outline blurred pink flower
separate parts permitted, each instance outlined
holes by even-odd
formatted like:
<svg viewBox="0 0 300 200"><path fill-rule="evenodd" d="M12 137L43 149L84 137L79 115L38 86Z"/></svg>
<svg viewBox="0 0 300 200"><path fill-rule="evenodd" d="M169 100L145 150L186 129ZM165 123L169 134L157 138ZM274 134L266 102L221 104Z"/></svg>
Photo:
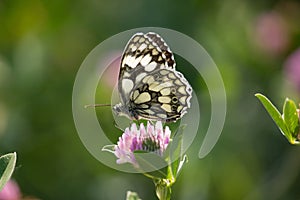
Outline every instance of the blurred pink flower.
<svg viewBox="0 0 300 200"><path fill-rule="evenodd" d="M268 12L263 14L258 17L255 30L256 39L258 43L259 46L267 53L273 55L278 55L282 53L287 49L289 42L289 36L286 23L285 22L283 18L277 13L273 11L272 12Z"/></svg>
<svg viewBox="0 0 300 200"><path fill-rule="evenodd" d="M121 53L119 52L115 52L113 53L107 57L107 60L112 60L112 61L106 68L103 74L103 80L106 84L108 86L111 88L114 88L117 83L118 79L120 66L121 58ZM98 65L103 66L103 62L102 62Z"/></svg>
<svg viewBox="0 0 300 200"><path fill-rule="evenodd" d="M15 181L11 180L9 180L4 187L0 192L0 200L20 200L21 198L21 193L19 187Z"/></svg>
<svg viewBox="0 0 300 200"><path fill-rule="evenodd" d="M126 163L131 163L137 165L134 155L134 151L139 150L149 152L153 152L161 156L162 156L168 145L169 144L171 132L168 126L166 126L164 131L161 121L157 121L155 125L151 125L148 121L146 129L144 124L140 124L139 130L134 122L130 128L126 128L125 131L117 143L114 147L114 151L112 151L118 159L115 161L119 164Z"/></svg>
<svg viewBox="0 0 300 200"><path fill-rule="evenodd" d="M300 92L300 48L299 48L291 54L287 59L284 64L284 66L286 73L287 79L292 82L292 83L299 92Z"/></svg>

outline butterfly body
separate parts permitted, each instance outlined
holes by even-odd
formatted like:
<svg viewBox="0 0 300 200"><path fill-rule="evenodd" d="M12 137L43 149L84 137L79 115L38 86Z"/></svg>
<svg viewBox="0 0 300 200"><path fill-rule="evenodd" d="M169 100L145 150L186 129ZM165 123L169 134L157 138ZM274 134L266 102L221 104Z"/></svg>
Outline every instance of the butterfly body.
<svg viewBox="0 0 300 200"><path fill-rule="evenodd" d="M190 106L190 102L192 89L188 82L181 73L175 70L175 63L173 55L169 48L160 36L155 33L150 32L146 34L140 33L135 34L129 41L124 51L121 61L121 66L119 76L118 88L120 95L121 102L113 107L114 112L119 115L127 116L128 118L137 120L142 118L144 119L170 122L175 121L183 116L187 111Z"/></svg>

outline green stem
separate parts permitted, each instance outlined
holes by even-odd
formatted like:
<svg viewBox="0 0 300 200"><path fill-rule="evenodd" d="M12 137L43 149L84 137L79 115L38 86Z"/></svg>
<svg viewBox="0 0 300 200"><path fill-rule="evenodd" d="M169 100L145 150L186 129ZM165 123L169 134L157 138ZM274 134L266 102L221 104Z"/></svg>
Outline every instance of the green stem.
<svg viewBox="0 0 300 200"><path fill-rule="evenodd" d="M171 198L171 185L172 185L168 179L154 179L154 183L156 188L156 194L159 200L170 200Z"/></svg>
<svg viewBox="0 0 300 200"><path fill-rule="evenodd" d="M143 173L145 176L152 179L155 185L156 193L157 196L159 200L170 200L171 198L171 186L175 183L176 179L174 177L171 165L168 165L168 172L166 176L166 178L159 178L154 176L147 173Z"/></svg>
<svg viewBox="0 0 300 200"><path fill-rule="evenodd" d="M152 179L155 185L156 190L156 194L159 200L170 200L171 198L171 185L174 183L169 181L171 180L168 179L158 178L149 174L145 173L144 174L145 176Z"/></svg>
<svg viewBox="0 0 300 200"><path fill-rule="evenodd" d="M157 178L147 173L143 173L143 175L149 178L154 180L155 179Z"/></svg>

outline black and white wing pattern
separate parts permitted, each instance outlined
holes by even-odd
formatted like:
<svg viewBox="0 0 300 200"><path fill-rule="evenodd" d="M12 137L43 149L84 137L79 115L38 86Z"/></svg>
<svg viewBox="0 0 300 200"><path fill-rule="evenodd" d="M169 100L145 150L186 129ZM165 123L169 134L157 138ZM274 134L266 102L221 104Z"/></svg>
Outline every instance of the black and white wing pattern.
<svg viewBox="0 0 300 200"><path fill-rule="evenodd" d="M140 33L135 34L129 41L125 48L121 61L118 86L121 101L122 102L114 106L113 110L119 115L124 115L132 119L144 119L171 122L180 119L187 111L190 106L190 100L192 96L192 89L189 83L180 72L176 71L175 66L176 65L173 54L166 43L158 34L151 32L145 34Z"/></svg>
<svg viewBox="0 0 300 200"><path fill-rule="evenodd" d="M170 51L166 44L162 39L160 40L161 37L154 33L150 32L146 34L140 33L136 33L129 41L126 46L122 56L121 62L121 66L119 75L119 79L125 75L125 77L130 75L124 72L129 72L134 69L141 66L145 67L145 71L151 71L155 68L164 68L168 67L174 69L176 65L169 65L168 59L170 63L175 63L173 55ZM158 46L159 44L162 48L164 44L165 45L164 49L168 49L170 53L165 54L161 48ZM154 40L158 42L157 44ZM170 56L167 58L166 56ZM171 54L171 56L168 55Z"/></svg>
<svg viewBox="0 0 300 200"><path fill-rule="evenodd" d="M146 34L153 42L157 44L158 48L160 48L160 49L164 55L168 66L175 69L176 63L174 59L173 53L172 52L164 40L157 34L153 32L150 32Z"/></svg>

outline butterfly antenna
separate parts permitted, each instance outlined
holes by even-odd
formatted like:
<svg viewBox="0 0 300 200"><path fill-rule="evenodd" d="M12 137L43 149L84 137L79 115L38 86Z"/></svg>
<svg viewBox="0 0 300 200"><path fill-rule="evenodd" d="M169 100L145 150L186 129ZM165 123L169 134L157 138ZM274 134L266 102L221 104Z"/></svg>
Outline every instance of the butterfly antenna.
<svg viewBox="0 0 300 200"><path fill-rule="evenodd" d="M113 106L110 104L91 104L83 106L86 108L93 107L100 107L109 106Z"/></svg>

